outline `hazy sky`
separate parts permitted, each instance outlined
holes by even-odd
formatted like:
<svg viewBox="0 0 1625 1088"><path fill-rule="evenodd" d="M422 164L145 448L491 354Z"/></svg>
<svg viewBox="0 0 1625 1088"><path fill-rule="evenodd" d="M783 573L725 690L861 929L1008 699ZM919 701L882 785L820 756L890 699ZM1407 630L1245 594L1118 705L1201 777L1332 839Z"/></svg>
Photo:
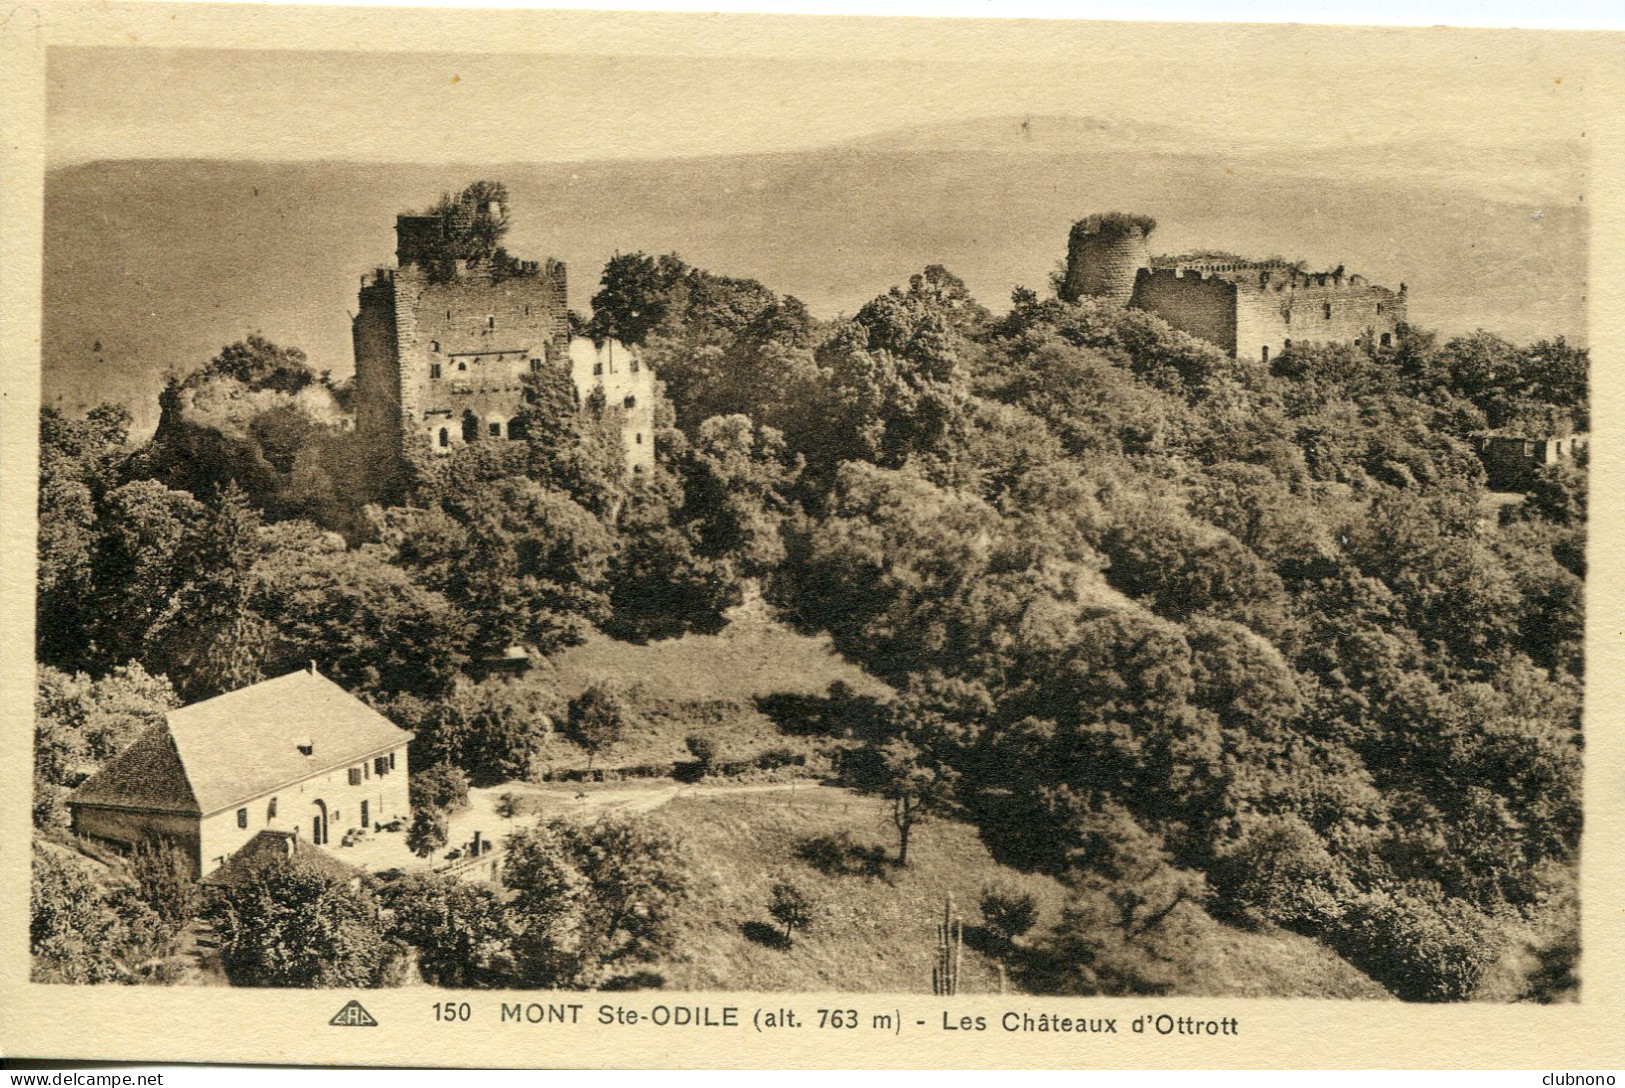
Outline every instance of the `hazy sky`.
<svg viewBox="0 0 1625 1088"><path fill-rule="evenodd" d="M147 48L54 48L48 71L48 152L53 165L99 158L148 157L453 161L537 161L751 152L804 148L925 122L1027 114L1093 116L1190 128L1212 141L1249 145L1451 139L1514 144L1534 137L1578 135L1586 80L1565 67L1560 36L1541 39L1489 32L1321 31L1256 27L1224 33L1213 28L1015 25L988 29L888 21L856 34L850 22L775 22L772 34L709 34L692 18L663 39L606 34L602 55L578 34L563 53L316 52Z"/></svg>

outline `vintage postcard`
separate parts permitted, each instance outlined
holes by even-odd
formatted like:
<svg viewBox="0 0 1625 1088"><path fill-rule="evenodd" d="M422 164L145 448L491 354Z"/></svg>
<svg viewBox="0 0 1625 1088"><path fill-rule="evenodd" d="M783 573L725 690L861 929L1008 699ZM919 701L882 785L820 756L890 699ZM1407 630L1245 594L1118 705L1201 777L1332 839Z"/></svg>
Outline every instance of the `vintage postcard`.
<svg viewBox="0 0 1625 1088"><path fill-rule="evenodd" d="M1617 725L1620 611L1621 99L1625 34L1565 32L504 11L15 4L3 23L4 748L0 852L0 1052L9 1057L392 1066L1527 1067L1581 1073L1625 1066L1625 739Z"/></svg>

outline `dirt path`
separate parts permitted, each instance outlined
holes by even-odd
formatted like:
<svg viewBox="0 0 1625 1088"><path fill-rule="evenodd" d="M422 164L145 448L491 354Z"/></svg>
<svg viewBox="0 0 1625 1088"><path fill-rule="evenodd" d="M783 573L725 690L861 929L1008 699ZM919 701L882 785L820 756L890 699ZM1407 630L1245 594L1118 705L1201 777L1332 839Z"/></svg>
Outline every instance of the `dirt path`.
<svg viewBox="0 0 1625 1088"><path fill-rule="evenodd" d="M535 801L540 807L539 815L590 814L607 811L641 813L652 811L680 798L767 793L793 790L810 794L815 790L822 794L847 791L806 780L797 782L758 783L739 785L686 785L666 782L656 785L627 786L587 789L541 786L528 783L514 783L470 791L471 806L483 814L489 812L494 817L496 803L505 792Z"/></svg>

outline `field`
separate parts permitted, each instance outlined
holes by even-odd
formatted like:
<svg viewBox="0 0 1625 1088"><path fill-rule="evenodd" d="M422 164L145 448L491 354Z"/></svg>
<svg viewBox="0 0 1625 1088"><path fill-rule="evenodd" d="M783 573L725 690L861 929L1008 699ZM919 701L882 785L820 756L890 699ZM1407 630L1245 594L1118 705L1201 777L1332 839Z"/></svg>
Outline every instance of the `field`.
<svg viewBox="0 0 1625 1088"><path fill-rule="evenodd" d="M525 681L545 687L566 701L598 679L613 679L627 688L639 714L623 738L596 757L593 766L608 768L691 760L684 742L688 734L701 734L715 743L717 762L751 760L765 750L780 747L811 758L821 749L818 740L785 735L756 701L774 695L822 696L833 682L842 681L861 695L884 696L888 687L836 653L825 636L801 635L768 618L759 607L746 607L720 635L700 635L636 644L597 635L538 667ZM571 741L554 737L546 743L537 767L538 774L586 767L587 754Z"/></svg>
<svg viewBox="0 0 1625 1088"><path fill-rule="evenodd" d="M917 827L907 870L890 865L897 844L881 802L842 790L804 786L795 791L716 793L679 798L649 814L683 841L691 859L692 894L681 913L677 946L670 958L651 967L671 990L930 992L938 920L951 894L967 928L960 993L1000 992L999 960L983 952L977 903L983 887L996 881L1032 893L1039 904L1038 934L1058 921L1067 893L1054 879L1010 870L991 859L972 827L949 820ZM1289 994L1328 998L1385 998L1384 989L1314 941L1277 930L1241 931L1182 907L1184 916L1170 926L1177 948L1177 992L1189 996L1256 996ZM876 871L827 876L798 855L803 842L844 832L857 848L876 847L885 858ZM790 879L815 896L815 922L787 948L780 946L767 906L773 884ZM864 862L854 857L851 869L863 870ZM1020 989L1007 971L1009 990Z"/></svg>

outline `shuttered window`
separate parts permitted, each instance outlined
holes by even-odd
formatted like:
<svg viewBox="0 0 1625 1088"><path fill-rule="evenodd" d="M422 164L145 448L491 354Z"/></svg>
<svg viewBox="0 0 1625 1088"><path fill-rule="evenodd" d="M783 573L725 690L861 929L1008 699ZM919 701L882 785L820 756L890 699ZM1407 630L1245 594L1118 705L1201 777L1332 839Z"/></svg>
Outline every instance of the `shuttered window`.
<svg viewBox="0 0 1625 1088"><path fill-rule="evenodd" d="M348 772L348 779L351 786L359 785L362 780L362 775L361 768L357 767L351 767Z"/></svg>
<svg viewBox="0 0 1625 1088"><path fill-rule="evenodd" d="M248 812L247 808L240 808L237 812L237 824L240 829L246 829L248 825Z"/></svg>

